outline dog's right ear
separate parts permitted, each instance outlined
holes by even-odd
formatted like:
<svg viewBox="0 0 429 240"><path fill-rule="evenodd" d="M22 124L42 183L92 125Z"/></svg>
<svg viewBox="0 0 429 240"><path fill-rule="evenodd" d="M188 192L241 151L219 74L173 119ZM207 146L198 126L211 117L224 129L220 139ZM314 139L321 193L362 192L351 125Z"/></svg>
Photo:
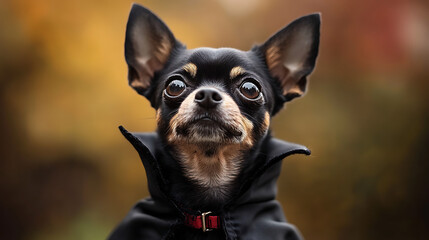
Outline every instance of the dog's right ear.
<svg viewBox="0 0 429 240"><path fill-rule="evenodd" d="M132 8L130 12L126 30L125 47L125 56L129 71L128 74L129 85L135 89L138 93L147 97L150 85L155 72L163 68L169 57L175 45L180 45L166 25L155 15L149 10L137 4L133 4Z"/></svg>

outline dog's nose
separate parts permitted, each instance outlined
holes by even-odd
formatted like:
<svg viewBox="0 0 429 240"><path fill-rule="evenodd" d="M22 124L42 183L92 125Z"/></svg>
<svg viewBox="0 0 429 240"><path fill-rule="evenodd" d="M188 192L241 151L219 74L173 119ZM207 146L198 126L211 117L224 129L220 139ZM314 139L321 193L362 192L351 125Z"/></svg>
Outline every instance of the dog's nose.
<svg viewBox="0 0 429 240"><path fill-rule="evenodd" d="M219 104L223 101L222 97L220 93L220 92L215 89L211 89L207 88L208 89L202 89L197 92L195 96L195 102L200 106L207 109L216 107Z"/></svg>

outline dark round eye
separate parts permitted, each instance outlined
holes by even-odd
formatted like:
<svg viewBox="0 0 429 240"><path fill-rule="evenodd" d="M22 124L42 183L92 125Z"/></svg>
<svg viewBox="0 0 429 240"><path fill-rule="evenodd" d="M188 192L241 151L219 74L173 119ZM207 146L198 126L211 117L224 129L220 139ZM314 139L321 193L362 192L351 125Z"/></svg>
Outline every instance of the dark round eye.
<svg viewBox="0 0 429 240"><path fill-rule="evenodd" d="M175 97L180 95L186 88L186 86L184 82L180 80L174 80L170 82L166 88L166 93L170 96Z"/></svg>
<svg viewBox="0 0 429 240"><path fill-rule="evenodd" d="M248 81L247 81L242 84L241 85L239 89L242 94L247 98L251 99L255 99L259 97L260 93L260 90L257 85L252 82Z"/></svg>

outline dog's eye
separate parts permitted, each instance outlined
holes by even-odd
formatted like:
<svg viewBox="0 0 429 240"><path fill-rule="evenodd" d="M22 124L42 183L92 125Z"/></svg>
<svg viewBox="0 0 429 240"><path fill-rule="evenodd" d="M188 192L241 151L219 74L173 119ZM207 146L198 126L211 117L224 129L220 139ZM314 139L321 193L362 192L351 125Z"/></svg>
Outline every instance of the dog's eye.
<svg viewBox="0 0 429 240"><path fill-rule="evenodd" d="M174 80L170 82L166 88L166 93L170 96L174 97L178 96L186 89L186 85L183 81L179 80Z"/></svg>
<svg viewBox="0 0 429 240"><path fill-rule="evenodd" d="M247 98L251 99L255 99L259 97L260 93L260 90L257 85L252 82L248 81L247 81L242 84L241 85L239 89L242 95L243 95Z"/></svg>

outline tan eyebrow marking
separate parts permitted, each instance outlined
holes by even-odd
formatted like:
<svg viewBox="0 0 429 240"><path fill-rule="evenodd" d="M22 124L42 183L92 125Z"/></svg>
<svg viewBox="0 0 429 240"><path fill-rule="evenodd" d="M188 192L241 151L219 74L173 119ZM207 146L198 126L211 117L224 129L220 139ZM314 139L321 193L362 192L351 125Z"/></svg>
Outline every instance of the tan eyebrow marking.
<svg viewBox="0 0 429 240"><path fill-rule="evenodd" d="M242 67L238 66L237 66L233 68L232 68L230 72L230 78L231 80L240 75L244 73L245 73L245 71Z"/></svg>
<svg viewBox="0 0 429 240"><path fill-rule="evenodd" d="M197 66L193 63L189 63L185 65L181 68L190 74L193 78L196 76L197 72Z"/></svg>

